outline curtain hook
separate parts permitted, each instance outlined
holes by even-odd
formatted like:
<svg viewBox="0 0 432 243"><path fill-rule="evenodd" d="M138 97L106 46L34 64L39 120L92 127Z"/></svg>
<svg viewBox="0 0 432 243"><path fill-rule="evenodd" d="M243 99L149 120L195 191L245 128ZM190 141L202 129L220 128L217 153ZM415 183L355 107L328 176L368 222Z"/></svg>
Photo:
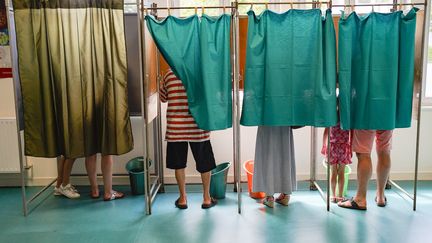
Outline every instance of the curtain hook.
<svg viewBox="0 0 432 243"><path fill-rule="evenodd" d="M202 6L202 16L205 12L205 8L206 7Z"/></svg>
<svg viewBox="0 0 432 243"><path fill-rule="evenodd" d="M374 5L372 5L372 12L375 12Z"/></svg>
<svg viewBox="0 0 432 243"><path fill-rule="evenodd" d="M351 4L351 11L354 12L355 12L355 8L354 4Z"/></svg>
<svg viewBox="0 0 432 243"><path fill-rule="evenodd" d="M253 10L253 3L251 3L250 8L250 10L254 11Z"/></svg>
<svg viewBox="0 0 432 243"><path fill-rule="evenodd" d="M226 14L226 6L224 4L223 9L223 13Z"/></svg>
<svg viewBox="0 0 432 243"><path fill-rule="evenodd" d="M319 0L319 9L323 8L322 7L322 3L321 0Z"/></svg>
<svg viewBox="0 0 432 243"><path fill-rule="evenodd" d="M293 7L293 2L290 2L291 9L295 9Z"/></svg>
<svg viewBox="0 0 432 243"><path fill-rule="evenodd" d="M197 7L195 5L194 10L196 16L197 14Z"/></svg>
<svg viewBox="0 0 432 243"><path fill-rule="evenodd" d="M327 2L327 9L328 9L332 8L330 6L331 0L330 0L328 1Z"/></svg>
<svg viewBox="0 0 432 243"><path fill-rule="evenodd" d="M266 10L268 10L268 3L266 1L265 6Z"/></svg>

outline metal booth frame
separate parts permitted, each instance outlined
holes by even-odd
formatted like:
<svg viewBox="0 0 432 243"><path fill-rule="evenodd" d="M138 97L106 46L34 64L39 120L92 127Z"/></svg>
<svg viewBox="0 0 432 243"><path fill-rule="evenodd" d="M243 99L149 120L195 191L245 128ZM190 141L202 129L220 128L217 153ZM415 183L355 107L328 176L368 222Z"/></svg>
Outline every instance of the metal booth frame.
<svg viewBox="0 0 432 243"><path fill-rule="evenodd" d="M144 161L145 187L145 211L148 216L152 211L152 204L158 192L164 192L164 185L162 155L161 109L159 99L157 107L158 114L152 128L149 124L148 103L146 95L148 91L147 85L149 81L148 68L145 60L146 56L145 30L146 26L144 17L148 14L156 14L158 10L185 9L224 9L231 9L232 27L232 46L231 50L232 60L233 102L232 108L233 112L233 152L234 174L234 189L237 193L238 200L238 213L241 213L242 209L240 154L240 104L239 100L240 90L239 39L239 14L238 9L240 5L264 5L268 8L268 5L283 4L289 5L310 4L315 8L323 4L327 4L329 8L336 7L348 7L353 8L363 6L392 6L396 9L402 6L424 6L424 14L421 47L422 73L419 88L416 138L414 184L414 194L409 193L392 180L388 181L394 186L413 201L413 211L417 209L417 194L420 133L423 87L427 73L427 56L425 52L427 48L426 42L428 34L430 11L430 5L427 0L422 3L400 3L396 0L391 4L350 4L332 5L332 1L292 2L239 2L235 0L228 6L189 6L181 7L173 6L159 7L155 4L145 8L144 0L136 0L139 40L139 50L141 101L141 112ZM330 211L330 166L327 166L327 191L326 195L316 181L316 144L317 135L316 128L312 127L310 143L310 189L319 191L327 206L327 211ZM22 153L23 147L21 140L21 131L17 125L17 132L19 153L22 199L24 217L29 214L29 205L53 184L56 179L36 193L28 201L26 194L26 167ZM156 174L150 174L150 165L149 148L151 128L155 134L154 141L156 145L155 151L157 162L155 166ZM17 96L14 92L16 117L18 117L19 107ZM157 86L158 90L161 77L158 62L157 67ZM6 6L9 17L12 7L10 0L6 0ZM13 76L15 91L17 78ZM160 55L157 50L157 61ZM8 21L9 27L12 21Z"/></svg>
<svg viewBox="0 0 432 243"><path fill-rule="evenodd" d="M239 82L240 78L239 74L238 45L238 12L236 3L226 6L201 6L203 7L189 6L180 7L174 6L158 7L157 4L153 4L149 7L143 7L143 0L137 0L138 12L138 28L140 39L140 56L141 82L142 93L147 94L148 90L149 77L148 74L148 66L145 61L146 53L146 24L145 15L152 15L157 18L157 10L167 10L170 15L170 10L189 9L194 9L196 13L199 8L204 12L205 9L231 9L232 27L232 38L231 43L233 47L231 50L232 64L232 79L234 92L233 97L232 109L233 113L233 149L234 179L234 189L237 193L238 199L238 212L241 213L241 181L239 180L240 176L240 130L238 120L240 115L239 92ZM161 80L160 69L160 55L159 51L156 51L156 65L157 75L156 80L158 92ZM150 181L145 181L146 207L146 214L151 214L151 204L148 185ZM158 131L159 137L162 142L160 114L160 102L158 99L159 124ZM147 104L145 100L142 100L143 111L145 111L145 119L146 121L148 116L147 109ZM145 164L143 168L148 168L149 163L149 158L148 157L144 160ZM149 173L146 169L145 174Z"/></svg>
<svg viewBox="0 0 432 243"><path fill-rule="evenodd" d="M236 1L232 2L231 6L203 6L199 7L193 6L174 6L158 7L154 4L149 8L140 8L141 15L144 11L147 15L148 10L154 11L161 10L167 10L169 14L171 9L195 9L199 8L203 10L206 8L215 8L219 9L232 8L232 39L233 91L233 137L234 185L234 189L238 194L238 213L241 213L242 207L241 195L240 152L240 120L239 85L241 78L239 67L239 18L238 7L241 5L250 5L251 9L255 5L265 5L267 9L269 5L290 5L293 9L293 5L312 4L312 8L321 8L322 4L327 4L328 8L339 7L349 7L353 10L355 7L370 6L392 6L395 11L398 7L420 5L425 7L424 11L425 13L422 35L423 39L421 44L422 48L422 78L419 89L419 93L423 94L423 84L426 77L426 65L424 52L425 48L425 41L427 30L430 7L425 0L424 3L399 3L395 0L392 4L351 4L333 5L332 1L292 2L240 2ZM325 194L316 179L316 159L317 133L315 127L311 127L310 164L310 190L318 190L321 196L326 203L327 211L330 211L330 166L327 166L326 175L327 189ZM410 194L392 180L388 181L406 195L413 200L413 210L416 210L417 196L418 168L421 107L421 101L422 95L419 95L418 117L416 141L416 152L414 178L414 195ZM328 135L327 142L327 161L329 161L330 144ZM145 20L142 17L143 26ZM160 78L158 73L158 85ZM157 64L159 69L159 61ZM329 127L329 133L331 128Z"/></svg>

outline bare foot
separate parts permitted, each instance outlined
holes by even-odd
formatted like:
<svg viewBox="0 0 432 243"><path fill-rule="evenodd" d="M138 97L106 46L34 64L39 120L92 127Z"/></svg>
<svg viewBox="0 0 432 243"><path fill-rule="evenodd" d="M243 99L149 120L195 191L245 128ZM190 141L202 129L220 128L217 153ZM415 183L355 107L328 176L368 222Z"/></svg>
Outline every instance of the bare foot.
<svg viewBox="0 0 432 243"><path fill-rule="evenodd" d="M180 197L178 199L178 204L181 205L186 205L187 203L187 197L185 196L181 196L180 194Z"/></svg>
<svg viewBox="0 0 432 243"><path fill-rule="evenodd" d="M91 196L91 198L96 199L100 197L99 189L92 189L90 194Z"/></svg>

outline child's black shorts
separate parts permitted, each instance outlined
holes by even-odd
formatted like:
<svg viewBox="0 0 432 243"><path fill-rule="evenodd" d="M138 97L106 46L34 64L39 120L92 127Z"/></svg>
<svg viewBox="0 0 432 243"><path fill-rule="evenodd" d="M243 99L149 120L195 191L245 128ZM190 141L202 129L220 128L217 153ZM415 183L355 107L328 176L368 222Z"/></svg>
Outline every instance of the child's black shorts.
<svg viewBox="0 0 432 243"><path fill-rule="evenodd" d="M210 171L216 167L214 156L211 144L209 140L201 142L169 142L168 141L167 146L166 166L170 169L181 169L186 168L187 161L188 147L188 143L191 148L193 156L196 162L196 170L201 173L204 173Z"/></svg>

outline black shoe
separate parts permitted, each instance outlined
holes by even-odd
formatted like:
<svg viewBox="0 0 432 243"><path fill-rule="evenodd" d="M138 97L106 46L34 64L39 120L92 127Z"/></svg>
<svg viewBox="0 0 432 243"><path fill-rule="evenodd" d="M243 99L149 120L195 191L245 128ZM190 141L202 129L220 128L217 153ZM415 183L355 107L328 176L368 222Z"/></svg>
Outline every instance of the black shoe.
<svg viewBox="0 0 432 243"><path fill-rule="evenodd" d="M201 207L203 208L201 209L208 209L216 205L217 204L217 200L213 198L211 198L211 202L207 204L203 203Z"/></svg>
<svg viewBox="0 0 432 243"><path fill-rule="evenodd" d="M175 206L180 209L187 209L188 208L187 204L179 204L179 200L180 198L175 201Z"/></svg>

